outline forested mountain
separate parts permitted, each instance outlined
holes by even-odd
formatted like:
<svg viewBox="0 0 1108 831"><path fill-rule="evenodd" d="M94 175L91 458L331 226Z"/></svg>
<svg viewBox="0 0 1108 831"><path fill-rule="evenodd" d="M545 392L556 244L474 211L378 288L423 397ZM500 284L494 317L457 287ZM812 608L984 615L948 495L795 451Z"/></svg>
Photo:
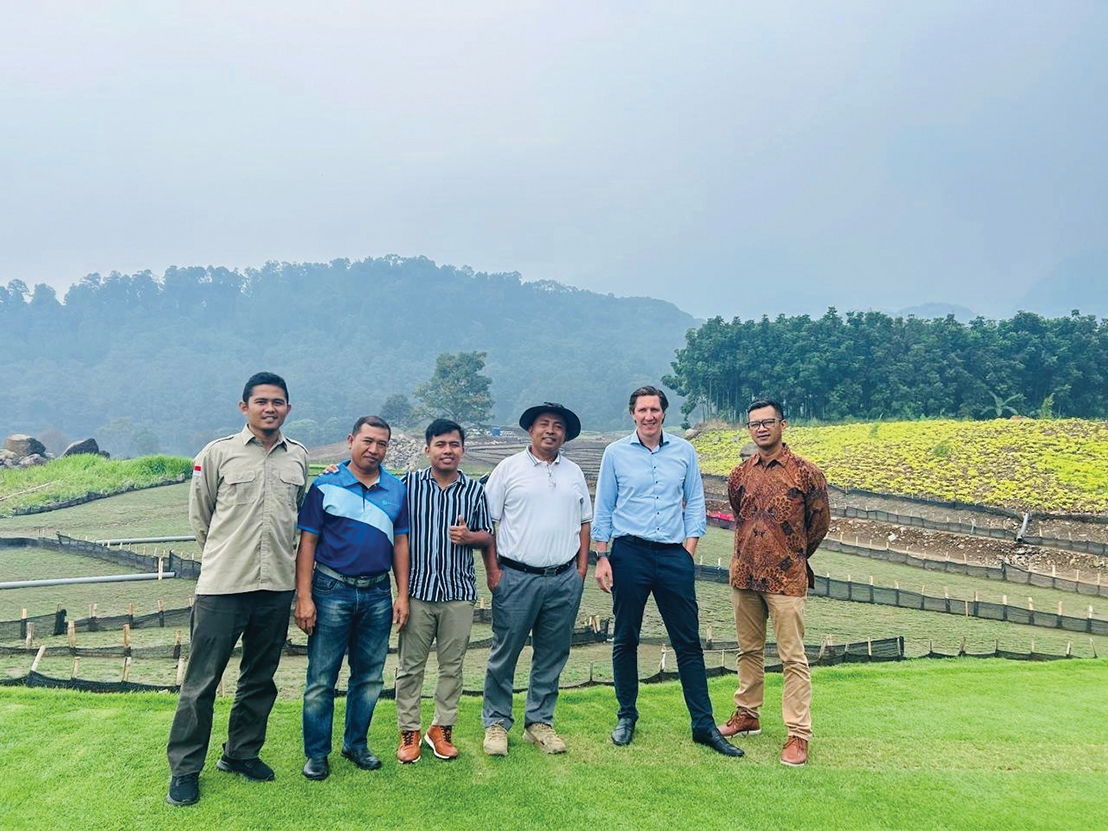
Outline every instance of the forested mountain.
<svg viewBox="0 0 1108 831"><path fill-rule="evenodd" d="M546 282L522 282L518 274L489 274L438 265L427 259L390 257L318 264L270 263L259 269L171 268L160 278L148 272L87 276L68 290L62 304L47 285L29 288L17 280L0 289L0 348L6 370L0 389L0 433L58 431L72 438L94 435L117 456L157 450L191 453L210 437L242 425L235 406L244 379L260 368L277 372L288 380L293 406L288 432L295 437L297 421L334 441L344 437L355 417L374 412L391 393L409 394L429 376L439 352L486 351L497 423L513 423L521 410L540 400L558 400L578 411L587 430L626 425L626 396L635 385L659 380L695 319L669 303L647 298L617 298Z"/></svg>
<svg viewBox="0 0 1108 831"><path fill-rule="evenodd" d="M699 416L740 419L752 398L768 395L781 399L793 416L824 420L940 417L992 418L1016 415L1103 418L1108 414L1108 320L1080 314L1048 319L1024 311L1007 320L991 321L979 317L964 325L951 316L932 320L892 317L879 312L848 312L842 316L833 308L820 318L801 316L724 321L717 316L689 334L665 383L687 397L683 407Z"/></svg>

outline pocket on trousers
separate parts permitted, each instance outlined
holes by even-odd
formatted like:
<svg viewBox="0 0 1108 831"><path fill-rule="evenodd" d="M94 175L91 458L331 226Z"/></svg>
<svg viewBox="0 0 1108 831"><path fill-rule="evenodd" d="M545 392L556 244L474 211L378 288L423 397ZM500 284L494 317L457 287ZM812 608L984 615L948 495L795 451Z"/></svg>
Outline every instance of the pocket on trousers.
<svg viewBox="0 0 1108 831"><path fill-rule="evenodd" d="M340 585L339 581L335 579L316 571L313 576L312 587L313 594L327 594L332 592Z"/></svg>

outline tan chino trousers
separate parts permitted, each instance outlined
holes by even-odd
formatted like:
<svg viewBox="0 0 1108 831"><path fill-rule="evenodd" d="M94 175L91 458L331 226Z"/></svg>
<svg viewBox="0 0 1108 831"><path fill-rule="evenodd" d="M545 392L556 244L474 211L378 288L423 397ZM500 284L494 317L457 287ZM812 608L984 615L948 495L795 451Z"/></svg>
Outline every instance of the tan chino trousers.
<svg viewBox="0 0 1108 831"><path fill-rule="evenodd" d="M811 676L804 648L804 611L806 598L764 593L732 588L731 593L740 653L737 662L739 685L734 697L736 707L756 716L764 701L764 653L767 617L772 620L783 671L782 715L788 734L810 741L812 733L810 708L811 700Z"/></svg>
<svg viewBox="0 0 1108 831"><path fill-rule="evenodd" d="M473 619L473 604L467 601L429 602L411 598L409 619L400 633L398 651L398 669L395 688L398 725L400 731L421 729L421 699L426 663L434 641L438 665L438 677L435 693L435 711L432 724L451 727L455 724L463 682L463 664Z"/></svg>

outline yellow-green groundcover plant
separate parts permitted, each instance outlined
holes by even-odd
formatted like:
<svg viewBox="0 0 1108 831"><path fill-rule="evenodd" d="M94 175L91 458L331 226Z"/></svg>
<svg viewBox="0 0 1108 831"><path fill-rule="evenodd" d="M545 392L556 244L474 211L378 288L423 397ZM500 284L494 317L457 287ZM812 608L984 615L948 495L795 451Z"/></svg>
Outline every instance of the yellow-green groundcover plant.
<svg viewBox="0 0 1108 831"><path fill-rule="evenodd" d="M821 466L833 484L844 487L1001 506L1017 510L1077 513L1108 513L1108 422L1077 419L1037 420L995 420L974 422L954 420L862 423L830 426L789 428L785 437L791 448ZM740 446L749 440L745 429L709 431L694 439L705 472L726 475L737 461Z"/></svg>

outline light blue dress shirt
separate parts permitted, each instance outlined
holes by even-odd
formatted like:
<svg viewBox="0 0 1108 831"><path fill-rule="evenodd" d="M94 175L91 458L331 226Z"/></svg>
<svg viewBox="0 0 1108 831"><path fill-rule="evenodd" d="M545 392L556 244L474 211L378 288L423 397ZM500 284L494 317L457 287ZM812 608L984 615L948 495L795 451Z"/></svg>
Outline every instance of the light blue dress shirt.
<svg viewBox="0 0 1108 831"><path fill-rule="evenodd" d="M609 445L604 452L597 481L595 506L591 536L594 541L607 542L616 537L630 535L661 543L683 543L686 538L703 536L707 530L703 485L695 450L689 442L677 436L663 433L661 444L653 451L641 443L636 432Z"/></svg>

